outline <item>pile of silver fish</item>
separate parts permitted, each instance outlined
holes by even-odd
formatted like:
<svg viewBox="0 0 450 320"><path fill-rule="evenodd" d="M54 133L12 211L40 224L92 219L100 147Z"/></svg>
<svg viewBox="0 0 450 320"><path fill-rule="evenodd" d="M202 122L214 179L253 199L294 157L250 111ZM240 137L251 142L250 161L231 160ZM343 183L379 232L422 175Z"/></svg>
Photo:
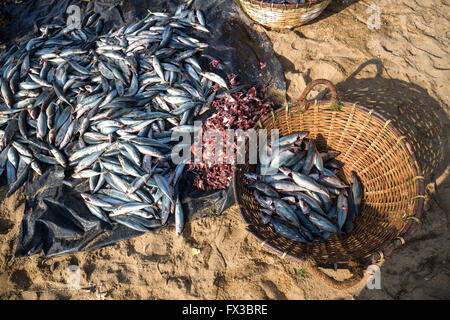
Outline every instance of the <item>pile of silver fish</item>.
<svg viewBox="0 0 450 320"><path fill-rule="evenodd" d="M41 35L11 48L0 55L1 96L0 101L0 174L6 171L9 188L8 196L17 190L27 179L30 173L43 174L46 165L60 165L73 175L65 183L72 186L84 183L89 185L89 191L81 195L91 213L103 221L110 223L117 222L135 230L146 231L166 224L170 214L174 214L177 235L183 230L183 212L179 197L178 184L184 172L184 163L174 165L169 156L174 143L171 138L173 132L194 132L193 118L209 108L216 92L209 94L210 88L220 86L227 88L225 80L216 74L202 70L196 56L208 46L185 32L198 31L208 33L203 12L189 9L190 2L179 6L174 14L151 12L142 20L103 34L103 21L98 13L92 12L86 15L80 26L72 25L52 24L40 27Z"/></svg>
<svg viewBox="0 0 450 320"><path fill-rule="evenodd" d="M342 181L336 174L341 165L334 160L340 153L336 151L330 151L326 153L319 153L313 139L305 139L309 132L298 132L280 138L278 152L268 145L261 155L257 173L244 173L249 180L248 187L253 189L255 199L261 205L260 216L264 224L270 223L278 234L292 240L314 245L318 241L325 241L333 234L347 234L352 231L355 218L359 215L362 195L362 185L355 173L351 172L349 185ZM266 174L270 168L275 169L276 174Z"/></svg>

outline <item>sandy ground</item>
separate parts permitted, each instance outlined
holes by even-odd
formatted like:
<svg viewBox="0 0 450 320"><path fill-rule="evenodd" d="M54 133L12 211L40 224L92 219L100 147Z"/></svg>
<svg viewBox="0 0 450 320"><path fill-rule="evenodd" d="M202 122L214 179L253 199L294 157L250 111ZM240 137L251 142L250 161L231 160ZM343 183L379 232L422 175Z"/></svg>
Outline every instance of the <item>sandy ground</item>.
<svg viewBox="0 0 450 320"><path fill-rule="evenodd" d="M300 266L294 262L281 258L259 246L258 242L244 230L244 224L236 210L230 210L218 217L196 221L187 226L182 236L176 237L173 227L92 251L46 258L39 256L14 259L13 254L24 208L24 196L19 192L0 203L0 298L7 299L450 299L450 270L449 232L450 186L448 161L449 69L450 4L448 0L394 0L366 1L348 0L333 2L315 22L292 31L275 32L265 30L285 70L289 98L296 98L310 79L327 78L335 82L343 99L371 107L387 115L406 134L413 145L427 181L427 194L422 228L413 238L384 261L381 265L381 289L366 289L367 274L358 286L343 291L335 290L316 280L307 271L300 276L297 271ZM381 10L381 29L370 30L365 23L371 14L365 10L376 2ZM67 289L68 265L77 265L80 269L81 289ZM338 280L350 276L347 271L330 271ZM192 254L192 248L198 249L199 254ZM7 192L1 189L0 198Z"/></svg>

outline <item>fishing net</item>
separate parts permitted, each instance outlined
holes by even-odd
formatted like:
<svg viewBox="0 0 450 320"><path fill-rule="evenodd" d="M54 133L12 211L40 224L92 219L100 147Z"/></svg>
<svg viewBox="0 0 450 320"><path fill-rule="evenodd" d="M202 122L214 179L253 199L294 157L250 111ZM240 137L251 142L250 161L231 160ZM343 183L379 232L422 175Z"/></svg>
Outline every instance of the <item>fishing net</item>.
<svg viewBox="0 0 450 320"><path fill-rule="evenodd" d="M90 213L79 195L79 191L63 183L64 179L64 171L62 167L55 166L48 169L42 176L30 178L25 183L26 204L15 254L15 256L27 256L39 253L48 256L72 252L89 250L144 234L119 224L110 225L98 219ZM267 96L278 105L285 104L285 80L281 65L275 56L270 42L266 35L253 29L251 23L231 0L196 0L191 7L203 10L211 35L203 35L199 34L198 38L209 45L199 60L203 69L211 69L210 63L214 58L222 61L214 71L222 76L238 73L241 83L255 85L269 84ZM57 20L66 22L68 17L67 8L73 4L80 8L81 17L92 10L99 13L104 21L104 30L130 24L145 17L148 9L154 12L164 12L173 13L181 1L168 0L140 1L99 0L90 2L62 0L30 0L18 5L7 5L1 9L13 20L7 26L0 30L0 45L4 46L29 40L37 33L39 27ZM194 174L189 172L183 182L181 198L186 222L220 215L234 203L232 185L225 190L204 192L193 187ZM164 227L175 222L172 214ZM266 64L262 70L260 62ZM3 178L1 185L6 184Z"/></svg>

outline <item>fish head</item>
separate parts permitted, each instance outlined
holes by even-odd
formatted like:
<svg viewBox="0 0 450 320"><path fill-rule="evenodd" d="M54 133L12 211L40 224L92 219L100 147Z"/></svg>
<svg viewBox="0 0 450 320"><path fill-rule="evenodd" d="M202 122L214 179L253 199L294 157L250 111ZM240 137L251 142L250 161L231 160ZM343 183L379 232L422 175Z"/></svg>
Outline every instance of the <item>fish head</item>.
<svg viewBox="0 0 450 320"><path fill-rule="evenodd" d="M279 170L284 174L288 176L290 176L290 175L292 172L292 170L286 167L280 167Z"/></svg>
<svg viewBox="0 0 450 320"><path fill-rule="evenodd" d="M350 176L349 178L352 184L358 183L358 178L355 172L353 171L351 171Z"/></svg>

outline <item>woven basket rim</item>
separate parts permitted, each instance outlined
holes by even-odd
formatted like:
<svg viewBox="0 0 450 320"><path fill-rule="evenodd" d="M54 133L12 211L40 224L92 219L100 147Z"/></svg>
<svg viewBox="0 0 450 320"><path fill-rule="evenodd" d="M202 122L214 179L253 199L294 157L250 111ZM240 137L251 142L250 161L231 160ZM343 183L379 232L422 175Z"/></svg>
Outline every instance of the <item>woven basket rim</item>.
<svg viewBox="0 0 450 320"><path fill-rule="evenodd" d="M237 2L249 3L254 5L258 5L262 8L271 8L287 10L295 10L301 8L307 8L321 3L327 0L306 0L308 1L302 4L282 4L268 3L263 0L234 0Z"/></svg>
<svg viewBox="0 0 450 320"><path fill-rule="evenodd" d="M259 241L264 243L266 239L263 239L252 230L253 225L248 223L246 218L242 209L242 205L237 201L240 197L237 188L237 171L239 171L241 166L237 165L233 167L233 176L232 180L233 184L233 190L234 196L238 205L238 209L242 219L247 224L246 228L249 233ZM383 256L388 255L397 247L390 243L371 256L359 261L360 264L367 265L374 263L383 259ZM372 115L372 117L377 118L385 122L389 120L387 118L375 110L352 102L340 101L340 104L347 107L357 106L359 110ZM409 222L399 234L403 234L403 240L405 240L411 236L417 229L417 224ZM298 262L302 262L303 258L284 252L283 254L280 249L269 244L264 245L272 251L278 254L282 253L285 257ZM413 212L413 217L420 219L423 213L424 200L420 199L419 201L415 201ZM414 161L411 165L416 176L423 176L422 171L417 161ZM404 144L411 159L416 159L411 145L405 140ZM423 181L419 181L416 189L420 195L424 195L425 191L425 186ZM331 104L329 100L313 101L308 101L309 106L318 104L321 105ZM395 136L402 137L401 131L393 124L389 127ZM285 114L290 112L290 108L280 108L274 110L275 114ZM268 120L273 116L269 113L257 123L261 124ZM373 258L375 254L379 254L380 259ZM254 128L255 128L259 125L257 124Z"/></svg>

